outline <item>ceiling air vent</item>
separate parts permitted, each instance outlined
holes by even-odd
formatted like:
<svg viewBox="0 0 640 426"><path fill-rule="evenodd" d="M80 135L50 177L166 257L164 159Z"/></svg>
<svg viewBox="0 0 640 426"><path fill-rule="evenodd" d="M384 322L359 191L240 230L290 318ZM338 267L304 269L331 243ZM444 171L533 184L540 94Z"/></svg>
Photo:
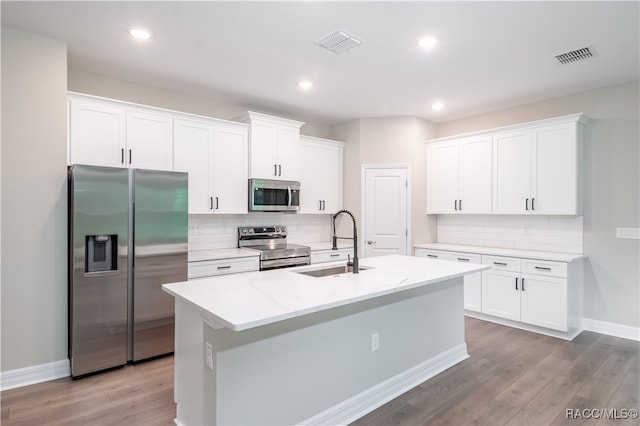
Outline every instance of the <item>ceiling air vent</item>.
<svg viewBox="0 0 640 426"><path fill-rule="evenodd" d="M594 52L592 50L590 46L582 48L567 52L554 56L557 61L561 64L566 64L575 62L587 59L594 56Z"/></svg>
<svg viewBox="0 0 640 426"><path fill-rule="evenodd" d="M361 39L342 30L337 30L321 38L314 43L317 45L323 47L337 54L341 54L347 52L353 48L358 46L364 42Z"/></svg>

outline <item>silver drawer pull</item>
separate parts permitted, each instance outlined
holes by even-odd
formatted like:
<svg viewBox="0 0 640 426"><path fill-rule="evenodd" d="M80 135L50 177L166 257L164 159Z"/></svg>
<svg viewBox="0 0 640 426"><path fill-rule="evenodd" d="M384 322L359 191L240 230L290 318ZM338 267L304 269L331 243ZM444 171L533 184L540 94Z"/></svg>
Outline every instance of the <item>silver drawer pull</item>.
<svg viewBox="0 0 640 426"><path fill-rule="evenodd" d="M336 254L338 253L334 254L330 254L330 257L336 257L340 256L340 254Z"/></svg>
<svg viewBox="0 0 640 426"><path fill-rule="evenodd" d="M427 257L434 258L438 258L438 255L428 254L427 253Z"/></svg>
<svg viewBox="0 0 640 426"><path fill-rule="evenodd" d="M227 265L225 266L218 266L217 269L220 270L230 269L231 267L231 265Z"/></svg>
<svg viewBox="0 0 640 426"><path fill-rule="evenodd" d="M539 270L550 271L551 271L551 268L549 267L543 267L535 266L535 269Z"/></svg>
<svg viewBox="0 0 640 426"><path fill-rule="evenodd" d="M471 260L467 258L466 258L457 258L458 261L462 261L467 262Z"/></svg>
<svg viewBox="0 0 640 426"><path fill-rule="evenodd" d="M503 266L507 266L507 263L499 262L493 262L494 265Z"/></svg>

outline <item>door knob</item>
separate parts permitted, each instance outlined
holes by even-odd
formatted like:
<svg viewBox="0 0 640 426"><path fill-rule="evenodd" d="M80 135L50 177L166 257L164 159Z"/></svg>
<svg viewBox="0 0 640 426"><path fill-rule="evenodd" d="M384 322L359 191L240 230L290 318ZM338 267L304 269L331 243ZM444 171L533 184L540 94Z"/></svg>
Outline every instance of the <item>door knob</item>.
<svg viewBox="0 0 640 426"><path fill-rule="evenodd" d="M375 244L376 242L371 240L367 240L367 244L372 245L370 244Z"/></svg>

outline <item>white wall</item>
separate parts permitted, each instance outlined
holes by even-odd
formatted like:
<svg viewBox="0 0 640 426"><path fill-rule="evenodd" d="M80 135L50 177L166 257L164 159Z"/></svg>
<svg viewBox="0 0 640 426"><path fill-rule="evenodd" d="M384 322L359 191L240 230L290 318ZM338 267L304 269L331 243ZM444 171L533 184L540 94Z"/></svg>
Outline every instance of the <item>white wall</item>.
<svg viewBox="0 0 640 426"><path fill-rule="evenodd" d="M640 113L639 82L628 83L554 99L441 124L438 128L438 137L441 137L574 113L583 112L591 119L586 129L585 154L584 251L588 257L585 275L584 313L586 318L636 327L640 325L639 305L640 301L640 241L615 239L616 227L640 227L640 142L639 121Z"/></svg>
<svg viewBox="0 0 640 426"><path fill-rule="evenodd" d="M344 176L344 206L353 212L360 224L361 220L360 203L361 166L365 164L411 164L412 177L411 209L412 243L435 240L435 217L426 217L426 159L424 141L436 137L435 125L415 117L391 117L389 118L367 118L355 120L334 127L334 137L346 142L344 161L345 165ZM350 230L344 230L343 235L350 235Z"/></svg>
<svg viewBox="0 0 640 426"><path fill-rule="evenodd" d="M66 43L7 28L2 26L2 78L1 85L2 151L1 182L2 188L1 239L2 267L1 330L2 334L1 355L1 370L4 371L67 359L67 245L66 202L67 198L66 163L66 120L67 56Z"/></svg>

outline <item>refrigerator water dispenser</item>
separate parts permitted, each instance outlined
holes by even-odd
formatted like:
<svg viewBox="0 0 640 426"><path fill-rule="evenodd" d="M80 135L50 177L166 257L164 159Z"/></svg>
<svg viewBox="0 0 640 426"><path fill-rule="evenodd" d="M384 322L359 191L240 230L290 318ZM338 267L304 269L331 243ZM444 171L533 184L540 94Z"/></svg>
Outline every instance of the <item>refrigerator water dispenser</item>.
<svg viewBox="0 0 640 426"><path fill-rule="evenodd" d="M85 272L87 273L117 270L117 235L88 235L86 238L86 255Z"/></svg>

